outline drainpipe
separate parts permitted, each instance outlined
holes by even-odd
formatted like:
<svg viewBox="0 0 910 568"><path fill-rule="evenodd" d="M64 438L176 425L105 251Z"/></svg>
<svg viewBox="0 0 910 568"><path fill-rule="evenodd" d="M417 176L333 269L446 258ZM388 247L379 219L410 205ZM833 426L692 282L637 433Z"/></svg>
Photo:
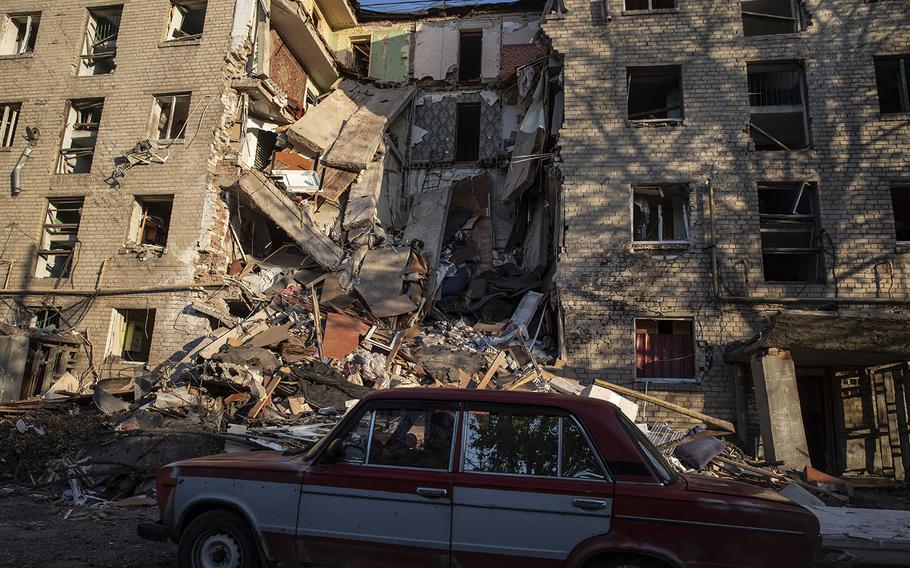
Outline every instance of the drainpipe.
<svg viewBox="0 0 910 568"><path fill-rule="evenodd" d="M18 196L21 192L21 171L30 156L33 147L30 145L24 148L16 164L11 173L11 193L13 197Z"/></svg>
<svg viewBox="0 0 910 568"><path fill-rule="evenodd" d="M712 288L715 298L721 299L718 270L716 232L715 222L714 199L714 189L711 176L707 182L708 195L710 235L711 269L712 267Z"/></svg>

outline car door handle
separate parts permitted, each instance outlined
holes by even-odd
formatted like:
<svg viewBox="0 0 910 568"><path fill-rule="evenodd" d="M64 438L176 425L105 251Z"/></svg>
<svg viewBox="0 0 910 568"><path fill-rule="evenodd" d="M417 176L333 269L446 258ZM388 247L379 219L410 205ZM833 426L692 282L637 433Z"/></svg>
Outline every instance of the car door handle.
<svg viewBox="0 0 910 568"><path fill-rule="evenodd" d="M423 497L435 499L446 497L448 493L446 489L436 488L429 488L419 487L416 491L417 494Z"/></svg>
<svg viewBox="0 0 910 568"><path fill-rule="evenodd" d="M606 500L598 499L576 498L571 501L575 507L586 510L596 510L605 509L608 504Z"/></svg>

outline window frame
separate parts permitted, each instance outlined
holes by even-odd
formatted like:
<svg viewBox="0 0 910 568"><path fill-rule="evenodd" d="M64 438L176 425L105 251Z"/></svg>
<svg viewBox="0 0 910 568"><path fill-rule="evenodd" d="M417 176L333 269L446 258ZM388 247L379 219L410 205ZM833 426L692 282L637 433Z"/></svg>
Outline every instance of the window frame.
<svg viewBox="0 0 910 568"><path fill-rule="evenodd" d="M653 5L655 0L647 0L648 4L648 8L628 8L628 0L623 0L623 14L638 14L656 12L666 12L679 9L679 0L672 0L674 6L667 8L655 8Z"/></svg>
<svg viewBox="0 0 910 568"><path fill-rule="evenodd" d="M681 126L685 124L685 97L683 81L683 63L671 63L669 64L641 65L630 65L625 67L626 75L626 102L625 107L627 123L633 126L638 125L652 125ZM678 109L681 117L647 118L632 118L633 114L638 115L647 115L650 111L642 111L632 114L630 106L632 95L633 80L635 73L641 73L640 79L649 76L658 76L675 74L678 82L679 100ZM677 110L670 107L665 107L661 109L655 109L650 112L652 113L656 110L665 110L668 114L672 110Z"/></svg>
<svg viewBox="0 0 910 568"><path fill-rule="evenodd" d="M668 183L664 184L631 184L630 207L630 229L632 246L676 246L691 245L692 241L690 211L689 202L690 194L686 192L688 184L684 183ZM670 239L666 240L662 239L663 233L663 207L658 207L658 240L636 240L635 211L635 199L637 190L668 189L670 188L676 189L681 192L682 215L686 236L685 240Z"/></svg>
<svg viewBox="0 0 910 568"><path fill-rule="evenodd" d="M73 197L47 198L41 229L41 238L39 244L40 248L35 252L36 264L33 277L42 279L53 278L69 278L72 274L72 261L76 247L79 243L78 235L85 205L85 196L77 196ZM58 212L64 204L78 204L78 207L64 209L68 211L78 211L79 217L79 222L75 224L69 223L53 223L49 222L52 207ZM64 273L56 276L50 273L45 276L38 274L43 259L45 266L45 270L51 256L55 257L63 256L67 258L65 265ZM62 229L69 232L61 233L69 236L67 242L73 245L68 249L58 249L50 248L53 242L51 229Z"/></svg>
<svg viewBox="0 0 910 568"><path fill-rule="evenodd" d="M0 57L18 57L30 55L34 53L36 45L42 17L42 12L24 12L3 14L0 18L4 24L8 20L11 25L16 26L16 37L12 39L13 48L13 52L0 54ZM26 32L23 35L21 42L18 38L18 26L17 21L25 19ZM0 40L5 39L0 36Z"/></svg>
<svg viewBox="0 0 910 568"><path fill-rule="evenodd" d="M7 102L5 103L0 103L0 148L12 148L15 143L15 137L21 115L22 107L22 102Z"/></svg>
<svg viewBox="0 0 910 568"><path fill-rule="evenodd" d="M633 352L634 354L632 366L634 381L636 383L671 384L682 385L699 384L697 365L698 351L697 347L695 317L654 317L637 317L633 318ZM693 377L638 377L638 370L637 360L638 350L637 346L638 334L638 321L654 321L658 322L665 321L674 322L678 321L689 322L691 331L690 337L692 346L693 372Z"/></svg>
<svg viewBox="0 0 910 568"><path fill-rule="evenodd" d="M894 231L895 241L898 246L903 248L910 247L910 239L903 240L899 238L898 227L898 221L897 212L895 209L895 194L901 192L906 193L906 199L910 200L910 181L895 181L888 184L890 197L891 197L892 217L894 224ZM906 222L910 223L910 218L908 218Z"/></svg>
<svg viewBox="0 0 910 568"><path fill-rule="evenodd" d="M461 433L459 445L459 460L456 473L526 478L524 479L601 483L613 483L613 478L592 438L582 423L570 412L560 408L511 405L506 404L464 403L461 413ZM552 416L558 418L557 463L557 476L479 471L466 471L464 467L467 452L469 427L468 416L473 412L480 411L508 414ZM562 477L563 426L565 418L570 418L580 430L587 445L601 469L604 479L600 480L568 477Z"/></svg>
<svg viewBox="0 0 910 568"><path fill-rule="evenodd" d="M170 235L170 228L173 217L175 194L161 194L159 195L133 195L133 205L131 213L129 231L126 242L140 246L162 250L166 249ZM148 206L155 203L168 203L170 206L170 210L166 225L164 243L162 245L144 242L144 231L145 225L149 216L148 211Z"/></svg>
<svg viewBox="0 0 910 568"><path fill-rule="evenodd" d="M205 32L205 26L208 15L208 0L171 0L169 4L170 8L164 42L168 43L173 42L195 42L201 39ZM181 10L189 10L191 5L201 5L203 13L202 30L196 34L186 34L181 28L187 14ZM175 17L178 12L181 12L181 26L175 25ZM175 32L179 32L186 35L179 37L174 36ZM196 11L201 8L195 8Z"/></svg>
<svg viewBox="0 0 910 568"><path fill-rule="evenodd" d="M69 175L90 174L94 165L94 158L102 119L103 121L105 98L91 98L89 99L73 99L67 101L66 110L66 120L58 154L58 160L55 173L59 175ZM86 171L77 172L74 165L72 171L68 171L68 160L77 159L82 156L89 156L89 165ZM80 122L80 113L89 112L96 106L100 107L98 122ZM87 140L92 142L91 146L82 147L73 145L74 140ZM84 136L73 136L77 133L86 131L91 133Z"/></svg>
<svg viewBox="0 0 910 568"><path fill-rule="evenodd" d="M766 223L780 222L780 221L812 225L817 246L811 247L770 247L770 254L760 240L763 280L766 284L779 285L826 285L826 272L824 253L820 243L822 229L819 206L818 183L809 181L802 180L798 181L759 181L756 185L756 196L760 195L762 188L771 189L788 189L780 186L801 184L795 201L794 210L798 208L806 189L810 190L809 197L812 210L812 214L802 214L798 213L784 214L762 213L759 199L759 239ZM767 254L776 255L816 254L816 280L811 281L795 280L768 280L765 270L765 258Z"/></svg>
<svg viewBox="0 0 910 568"><path fill-rule="evenodd" d="M881 116L897 116L910 114L910 53L903 54L883 55L877 55L873 57L873 66L875 74L876 86L876 93L878 101L879 112ZM899 70L899 78L900 82L897 86L901 110L894 112L884 112L881 108L881 90L879 86L881 79L878 72L880 63L893 60L898 61Z"/></svg>
<svg viewBox="0 0 910 568"><path fill-rule="evenodd" d="M809 150L813 148L812 134L810 124L808 90L805 65L800 61L757 61L747 63L747 94L749 101L749 119L748 128L754 149L753 152L795 152ZM798 91L800 95L803 130L805 146L797 148L790 148L767 133L762 132L760 128L753 124L752 117L757 114L778 114L795 113L798 105L752 105L751 76L756 75L787 72L791 67L796 70L799 85ZM754 137L755 133L770 140L778 148L772 149L758 149Z"/></svg>
<svg viewBox="0 0 910 568"><path fill-rule="evenodd" d="M77 77L92 76L111 74L116 68L117 42L122 21L123 3L106 6L95 6L87 8L88 18L86 23L82 49L80 55L80 63L77 69ZM97 24L100 18L112 19L113 13L116 13L116 32L100 41L95 41L91 36L99 30ZM93 72L100 61L108 61L112 64L111 70L101 73ZM97 48L107 43L107 48L96 53ZM91 29L94 22L95 30ZM96 61L88 63L94 59Z"/></svg>
<svg viewBox="0 0 910 568"><path fill-rule="evenodd" d="M192 115L192 91L180 92L159 94L153 95L153 107L152 116L150 122L150 138L155 141L161 143L174 143L185 140L187 126ZM174 116L177 105L177 98L185 97L187 100L187 117L181 130L178 137L174 138L173 126ZM163 113L163 107L161 101L165 100L169 100L170 110L167 121L166 133L168 137L163 138L159 136L158 124Z"/></svg>
<svg viewBox="0 0 910 568"><path fill-rule="evenodd" d="M793 29L787 32L764 34L754 34L746 35L745 30L745 23L747 15L760 18L783 19L791 19L784 16L769 14L761 14L754 12L748 12L743 9L744 0L740 0L740 15L742 26L743 37L749 38L756 37L763 37L785 35L802 33L805 29L805 25L803 11L796 0L786 0L789 2L793 23Z"/></svg>

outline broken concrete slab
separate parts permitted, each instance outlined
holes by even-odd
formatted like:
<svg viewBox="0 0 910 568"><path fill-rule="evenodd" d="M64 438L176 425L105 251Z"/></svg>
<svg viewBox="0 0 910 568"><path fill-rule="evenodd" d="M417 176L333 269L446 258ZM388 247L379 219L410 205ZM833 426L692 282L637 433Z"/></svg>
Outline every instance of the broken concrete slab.
<svg viewBox="0 0 910 568"><path fill-rule="evenodd" d="M356 182L351 185L347 205L344 212L343 229L350 230L357 228L371 226L378 218L378 212L377 207L383 183L385 158L383 147L380 146L378 157L362 172Z"/></svg>
<svg viewBox="0 0 910 568"><path fill-rule="evenodd" d="M434 190L424 192L414 197L414 202L410 210L407 224L404 233L404 241L409 244L415 240L423 242L423 251L430 269L435 269L438 264L443 245L443 233L447 220L452 186L448 185Z"/></svg>
<svg viewBox="0 0 910 568"><path fill-rule="evenodd" d="M765 456L770 461L783 461L787 467L798 469L811 465L797 385L795 366L793 359L788 351L772 348L754 355L751 362L752 375L755 388L755 396Z"/></svg>
<svg viewBox="0 0 910 568"><path fill-rule="evenodd" d="M310 218L263 174L253 169L243 174L236 182L239 187L257 209L271 219L295 241L298 246L324 268L333 269L340 263L343 255L342 250L316 227Z"/></svg>
<svg viewBox="0 0 910 568"><path fill-rule="evenodd" d="M303 151L314 154L322 154L334 144L346 121L358 110L364 99L360 83L353 80L343 80L336 89L287 129L287 136L292 145Z"/></svg>
<svg viewBox="0 0 910 568"><path fill-rule="evenodd" d="M780 494L801 505L810 506L825 507L826 505L823 501L802 487L795 483L791 483L779 491Z"/></svg>
<svg viewBox="0 0 910 568"><path fill-rule="evenodd" d="M361 294L371 308L387 300L399 297L402 293L403 279L411 253L410 249L381 248L367 251L360 271L356 288L357 292Z"/></svg>
<svg viewBox="0 0 910 568"><path fill-rule="evenodd" d="M211 360L238 365L244 365L259 369L277 369L282 365L277 357L270 351L264 348L243 346L245 347L230 347L224 351L212 355Z"/></svg>
<svg viewBox="0 0 910 568"><path fill-rule="evenodd" d="M597 385L592 385L585 387L580 394L585 397L595 398L609 402L616 406L633 422L636 420L639 408L637 404L625 398L611 390Z"/></svg>

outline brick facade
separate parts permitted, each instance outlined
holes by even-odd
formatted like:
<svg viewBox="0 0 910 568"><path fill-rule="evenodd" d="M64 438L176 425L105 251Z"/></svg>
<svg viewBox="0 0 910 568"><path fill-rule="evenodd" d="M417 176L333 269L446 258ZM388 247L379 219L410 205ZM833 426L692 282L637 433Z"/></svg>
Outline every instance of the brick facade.
<svg viewBox="0 0 910 568"><path fill-rule="evenodd" d="M666 386L651 384L649 390L674 402L727 419L734 418L734 367L724 363L724 350L733 342L753 336L782 304L719 302L712 292L706 180L713 179L720 278L725 295L751 298L833 297L858 299L907 297L910 284L910 253L896 244L888 182L910 179L910 115L882 116L879 111L873 55L910 53L910 13L903 2L854 0L807 0L811 24L801 33L744 38L740 2L679 0L678 9L653 13L623 12L623 0L606 1L612 19L608 22L601 4L568 0L566 14L550 16L543 27L565 62L565 123L559 137L564 174L565 246L557 273L565 314L570 359L587 379L597 377L628 385L634 382L634 318L686 317L694 320L697 384ZM802 286L764 283L756 183L760 181L816 181L825 252L826 284ZM746 63L795 60L804 65L812 146L806 150L786 152L754 152L748 126L750 113ZM690 183L690 245L683 248L638 246L631 241L631 185L659 183ZM627 66L680 65L685 120L678 126L633 127L626 118ZM904 305L844 305L841 309L865 309L875 312L908 312ZM679 418L653 408L646 409L646 420ZM819 308L817 302L798 307Z"/></svg>

